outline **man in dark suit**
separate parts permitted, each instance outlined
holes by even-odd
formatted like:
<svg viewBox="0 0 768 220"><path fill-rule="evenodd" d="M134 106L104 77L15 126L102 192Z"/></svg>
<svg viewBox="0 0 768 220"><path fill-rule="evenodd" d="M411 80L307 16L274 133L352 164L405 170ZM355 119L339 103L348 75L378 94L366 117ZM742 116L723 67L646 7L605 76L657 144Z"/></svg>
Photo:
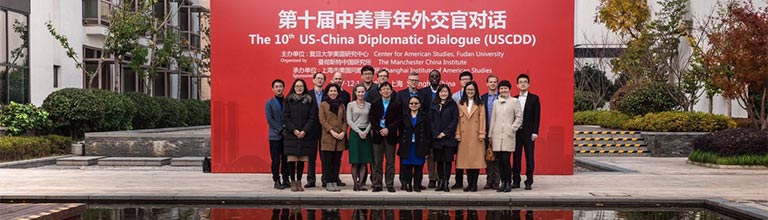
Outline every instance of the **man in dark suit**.
<svg viewBox="0 0 768 220"><path fill-rule="evenodd" d="M488 89L488 93L482 95L481 98L482 101L486 107L486 139L488 139L487 135L489 134L488 130L489 131L493 107L493 102L497 99L499 95L498 88L498 77L494 75L489 75L486 81ZM488 162L487 160L487 164L486 173L487 174L486 181L486 185L482 188L487 189L497 189L499 185L500 180L499 175L498 164L494 161ZM490 139L485 142L487 148L489 147Z"/></svg>
<svg viewBox="0 0 768 220"><path fill-rule="evenodd" d="M437 89L440 84L441 80L441 74L438 70L434 69L429 73L429 86L423 88L418 91L423 94L426 99L421 102L426 104L422 104L422 108L426 108L427 112L431 107L432 100L437 96ZM432 159L432 157L428 155L426 160L427 165L429 181L428 188L437 188L436 184L438 179L437 168L436 163Z"/></svg>
<svg viewBox="0 0 768 220"><path fill-rule="evenodd" d="M323 99L324 95L323 86L325 82L325 76L322 72L318 72L313 75L313 80L314 88L308 91L308 93L312 98L313 103L319 107ZM307 184L303 187L307 188L311 188L316 186L316 168L317 152L315 155L309 156L307 176ZM315 125L313 125L308 135L312 138L317 140L318 145L317 147L319 152L319 141L322 135L322 129L319 121L316 121ZM321 182L325 179L321 177Z"/></svg>
<svg viewBox="0 0 768 220"><path fill-rule="evenodd" d="M523 111L523 123L521 127L517 132L516 137L516 149L513 154L513 165L512 169L513 175L513 183L512 188L519 188L521 179L521 154L525 151L526 170L525 190L532 190L534 167L534 147L535 141L538 137L540 121L540 101L538 96L529 92L530 83L530 79L528 75L523 73L517 77L517 86L520 91L519 95L515 96L518 99Z"/></svg>
<svg viewBox="0 0 768 220"><path fill-rule="evenodd" d="M343 89L343 77L342 73L338 72L336 72L333 76L331 83L337 84L338 85L342 88L339 92L339 93L338 97L343 104L346 105L351 101L351 97L349 93Z"/></svg>

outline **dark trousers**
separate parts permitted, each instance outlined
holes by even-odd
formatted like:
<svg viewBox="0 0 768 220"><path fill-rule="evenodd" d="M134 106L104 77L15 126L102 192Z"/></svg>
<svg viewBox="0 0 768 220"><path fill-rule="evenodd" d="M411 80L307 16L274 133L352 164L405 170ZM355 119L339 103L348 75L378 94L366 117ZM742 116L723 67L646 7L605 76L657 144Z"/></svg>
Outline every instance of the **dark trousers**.
<svg viewBox="0 0 768 220"><path fill-rule="evenodd" d="M439 178L447 181L450 178L451 174L451 162L442 161L438 161L437 164L437 170Z"/></svg>
<svg viewBox="0 0 768 220"><path fill-rule="evenodd" d="M467 169L467 177L468 185L466 186L472 186L476 188L479 177L479 169Z"/></svg>
<svg viewBox="0 0 768 220"><path fill-rule="evenodd" d="M512 178L514 184L519 184L521 180L520 173L521 175L521 158L523 153L525 154L526 168L526 184L533 184L534 162L534 141L531 140L531 134L517 134L516 139L516 149L513 154Z"/></svg>
<svg viewBox="0 0 768 220"><path fill-rule="evenodd" d="M383 187L385 179L386 187L394 187L395 165L395 159L396 145L390 144L386 141L382 141L382 144L373 144L373 165L372 163L373 171L372 169L373 174L371 177L373 187ZM386 166L386 173L384 173L384 166ZM383 163L386 158L386 164Z"/></svg>
<svg viewBox="0 0 768 220"><path fill-rule="evenodd" d="M271 140L269 141L270 147L271 165L272 179L276 182L281 180L280 175L281 173L283 182L288 182L289 178L288 169L287 156L283 154L284 150L284 142L281 140L275 141Z"/></svg>
<svg viewBox="0 0 768 220"><path fill-rule="evenodd" d="M418 186L422 186L423 172L424 165L409 165L401 164L401 176L404 176L401 179L404 184L407 184L412 183L414 187Z"/></svg>
<svg viewBox="0 0 768 220"><path fill-rule="evenodd" d="M502 182L510 182L511 180L511 170L510 157L512 153L510 152L494 152L499 169L499 176Z"/></svg>
<svg viewBox="0 0 768 220"><path fill-rule="evenodd" d="M431 155L428 155L426 159L428 173L428 177L430 181L436 181L438 178L436 167L436 163L433 159Z"/></svg>
<svg viewBox="0 0 768 220"><path fill-rule="evenodd" d="M321 178L323 183L331 183L340 181L339 177L339 173L341 164L341 159L343 151L321 151L322 165L322 174Z"/></svg>
<svg viewBox="0 0 768 220"><path fill-rule="evenodd" d="M496 161L486 161L487 168L486 169L486 182L489 184L498 185L500 180L499 177L499 168ZM486 146L488 142L486 140ZM485 147L489 147L491 146L487 146Z"/></svg>
<svg viewBox="0 0 768 220"><path fill-rule="evenodd" d="M455 184L458 184L463 185L464 169L460 169L456 168L455 171Z"/></svg>
<svg viewBox="0 0 768 220"><path fill-rule="evenodd" d="M309 155L308 162L307 181L309 183L314 183L316 180L316 163L318 155L318 153L320 150L319 140L318 139L317 149L314 155Z"/></svg>

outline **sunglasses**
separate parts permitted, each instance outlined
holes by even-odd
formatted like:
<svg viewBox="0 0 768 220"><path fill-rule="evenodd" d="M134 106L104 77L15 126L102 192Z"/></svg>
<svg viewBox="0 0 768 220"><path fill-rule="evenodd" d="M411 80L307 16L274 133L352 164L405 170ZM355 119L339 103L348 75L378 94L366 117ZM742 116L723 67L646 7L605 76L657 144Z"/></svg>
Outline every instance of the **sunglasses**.
<svg viewBox="0 0 768 220"><path fill-rule="evenodd" d="M421 103L409 103L409 105L418 105Z"/></svg>

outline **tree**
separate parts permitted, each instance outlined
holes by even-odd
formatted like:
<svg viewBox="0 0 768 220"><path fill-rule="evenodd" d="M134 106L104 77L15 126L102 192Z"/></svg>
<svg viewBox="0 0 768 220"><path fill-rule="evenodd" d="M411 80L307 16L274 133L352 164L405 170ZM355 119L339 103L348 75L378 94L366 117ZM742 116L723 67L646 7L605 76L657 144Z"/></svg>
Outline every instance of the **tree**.
<svg viewBox="0 0 768 220"><path fill-rule="evenodd" d="M674 83L675 87L664 87L675 91L663 91L673 96L684 110L692 111L694 106L705 91L715 92L718 90L705 90L708 71L701 64L701 50L699 46L704 36L702 31L698 37L693 35L693 19L688 17L687 7L689 0L663 0L658 3L663 7L655 15L653 20L648 20L648 7L643 2L627 1L602 0L598 15L598 21L604 23L606 27L626 38L627 50L612 62L613 69L619 73L621 78L634 83L667 82ZM615 10L629 10L629 12L621 12ZM678 96L681 92L684 96ZM686 50L689 46L691 51Z"/></svg>
<svg viewBox="0 0 768 220"><path fill-rule="evenodd" d="M588 95L583 95L591 104L591 110L597 109L605 105L605 103L611 96L615 90L612 82L606 77L606 73L593 64L587 64L579 68L574 71L575 83L575 90L580 91L589 92Z"/></svg>
<svg viewBox="0 0 768 220"><path fill-rule="evenodd" d="M92 82L95 74L100 72L104 61L114 59L117 66L118 76L122 74L123 61L127 61L127 65L144 80L143 93L151 96L150 80L154 77L161 67L174 66L178 69L191 67L192 58L184 54L183 45L179 38L178 32L169 27L173 17L177 15L180 7L166 14L157 14L153 7L158 4L158 0L122 0L122 5L113 9L110 13L108 31L96 71L88 71L78 57L74 49L69 45L67 37L58 33L53 26L52 22L47 22L49 33L57 39L67 52L67 56L75 62L77 67L86 73L88 83L87 88Z"/></svg>
<svg viewBox="0 0 768 220"><path fill-rule="evenodd" d="M710 48L703 56L704 61L710 68L711 73L710 78L716 86L722 89L722 95L727 98L737 99L740 106L747 110L748 117L753 121L754 125L763 130L768 130L768 69L768 31L768 8L756 9L751 3L737 2L730 2L721 13L719 23L715 29L707 35L709 39Z"/></svg>

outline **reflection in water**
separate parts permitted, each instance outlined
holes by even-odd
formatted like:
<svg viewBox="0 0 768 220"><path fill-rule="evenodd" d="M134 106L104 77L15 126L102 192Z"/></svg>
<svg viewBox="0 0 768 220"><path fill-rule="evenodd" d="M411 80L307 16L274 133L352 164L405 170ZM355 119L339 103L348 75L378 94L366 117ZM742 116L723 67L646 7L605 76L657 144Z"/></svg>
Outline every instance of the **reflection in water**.
<svg viewBox="0 0 768 220"><path fill-rule="evenodd" d="M493 220L502 219L525 220L574 220L607 220L611 219L620 220L639 220L643 219L660 220L664 219L691 220L711 220L730 219L705 210L692 209L646 211L584 210L502 209L455 209L451 210L441 207L422 209L378 209L369 207L361 208L318 208L304 209L283 207L279 208L216 208L194 207L132 207L128 208L118 207L98 207L92 207L82 216L83 220L210 220L237 219L266 219L270 215L272 220L311 220L320 219L324 220L339 219L366 220L476 220Z"/></svg>

